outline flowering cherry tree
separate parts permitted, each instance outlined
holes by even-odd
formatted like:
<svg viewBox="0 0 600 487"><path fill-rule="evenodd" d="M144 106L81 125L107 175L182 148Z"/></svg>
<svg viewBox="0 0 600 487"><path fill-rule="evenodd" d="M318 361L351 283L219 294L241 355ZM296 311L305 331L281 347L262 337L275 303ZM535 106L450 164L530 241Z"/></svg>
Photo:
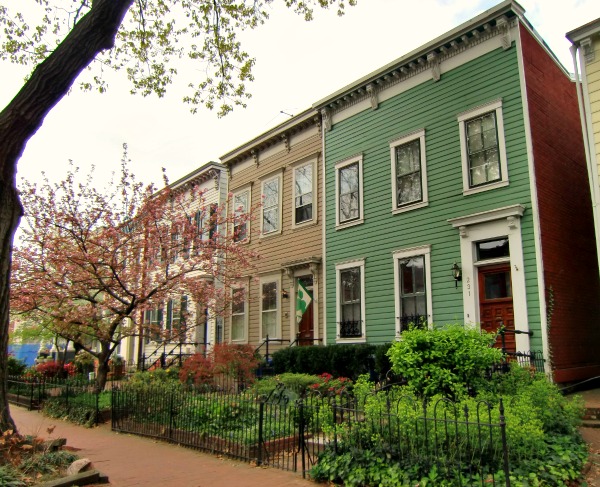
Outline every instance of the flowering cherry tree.
<svg viewBox="0 0 600 487"><path fill-rule="evenodd" d="M72 168L63 182L52 184L46 180L41 185L25 182L21 189L26 223L21 240L14 250L11 309L68 340L95 356L99 364L97 377L100 387L104 387L109 369L109 360L123 338L144 333L160 334L160 330L150 330L141 318L144 310L155 308L174 296L186 295L192 302L205 304L212 315L222 314L231 302L231 283L250 267L256 254L238 242L231 229L240 227L252 217L252 212L227 211L226 204L219 206L207 204L204 193L196 186L190 184L175 191L168 185L160 191L138 182L128 170L125 156L119 181L111 183L109 192L102 192L93 185L93 173L83 182L77 182L79 172ZM190 331L184 328L188 320L184 320L177 331L180 337Z"/></svg>

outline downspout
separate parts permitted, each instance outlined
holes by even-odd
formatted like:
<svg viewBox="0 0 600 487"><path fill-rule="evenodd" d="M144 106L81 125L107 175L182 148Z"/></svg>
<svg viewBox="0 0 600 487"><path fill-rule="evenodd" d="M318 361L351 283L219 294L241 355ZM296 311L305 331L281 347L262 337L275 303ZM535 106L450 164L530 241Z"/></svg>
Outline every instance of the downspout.
<svg viewBox="0 0 600 487"><path fill-rule="evenodd" d="M322 298L323 334L323 345L327 345L327 295L326 291L327 287L327 268L326 233L326 158L325 154L326 146L325 138L326 130L322 120L321 122L322 132L322 152L321 163L322 191L321 195L322 209L321 223L322 227L322 282L320 288L322 291L323 300Z"/></svg>
<svg viewBox="0 0 600 487"><path fill-rule="evenodd" d="M600 269L600 210L599 206L600 202L600 181L598 177L598 169L593 160L592 154L593 149L590 145L590 135L588 131L591 127L591 123L588 123L588 115L585 110L584 100L582 92L583 88L579 74L577 58L577 53L581 54L578 46L572 44L570 48L574 67L575 80L583 138L588 176L590 186L595 234L598 264Z"/></svg>

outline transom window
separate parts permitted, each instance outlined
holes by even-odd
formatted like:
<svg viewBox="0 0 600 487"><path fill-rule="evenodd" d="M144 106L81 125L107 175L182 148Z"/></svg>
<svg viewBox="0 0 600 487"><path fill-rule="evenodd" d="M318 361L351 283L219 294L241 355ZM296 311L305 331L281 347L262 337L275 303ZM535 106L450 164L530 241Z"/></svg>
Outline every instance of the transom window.
<svg viewBox="0 0 600 487"><path fill-rule="evenodd" d="M510 257L509 244L508 236L498 239L490 240L476 243L477 257L478 261L493 259L506 258Z"/></svg>
<svg viewBox="0 0 600 487"><path fill-rule="evenodd" d="M423 206L427 204L428 198L425 153L425 130L419 130L395 140L390 143L392 167L393 212L404 211Z"/></svg>
<svg viewBox="0 0 600 487"><path fill-rule="evenodd" d="M313 219L313 162L294 168L294 216L295 224L299 224Z"/></svg>
<svg viewBox="0 0 600 487"><path fill-rule="evenodd" d="M458 118L461 141L461 151L463 166L463 193L467 194L490 189L508 184L508 174L504 134L504 129L502 113L502 101L498 100L461 114Z"/></svg>
<svg viewBox="0 0 600 487"><path fill-rule="evenodd" d="M279 231L280 227L279 217L280 187L280 176L275 177L267 180L262 183L263 206L262 209L262 233L267 234Z"/></svg>

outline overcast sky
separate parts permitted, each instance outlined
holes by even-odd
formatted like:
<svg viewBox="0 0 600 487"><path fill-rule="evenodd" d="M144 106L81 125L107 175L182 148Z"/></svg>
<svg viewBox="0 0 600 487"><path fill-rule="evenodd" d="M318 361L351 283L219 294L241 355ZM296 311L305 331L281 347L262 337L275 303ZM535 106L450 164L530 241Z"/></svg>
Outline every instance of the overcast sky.
<svg viewBox="0 0 600 487"><path fill-rule="evenodd" d="M499 2L489 0L358 0L358 6L349 9L344 17L339 18L332 12L318 11L314 22L307 23L282 7L274 8L268 23L242 37L246 50L257 59L254 82L249 86L253 96L246 109L239 108L224 118L218 119L215 113L200 108L198 114L190 115L188 106L181 102L188 77L202 74L191 65L165 99L131 95L124 74L111 75L109 92L105 94L83 93L76 88L52 110L41 129L29 142L19 165L19 176L35 182L45 170L51 179L63 178L69 158L85 171L93 164L99 169L98 181L118 169L124 141L128 144L134 172L143 181L161 183L161 168L166 167L170 180L174 181L203 164L224 154L288 118L283 112L297 114L325 96L441 35ZM600 17L600 2L596 0L521 0L525 15L570 72L573 68L566 32ZM0 62L0 107L4 107L18 91L28 70ZM2 4L12 8L34 0L0 0Z"/></svg>

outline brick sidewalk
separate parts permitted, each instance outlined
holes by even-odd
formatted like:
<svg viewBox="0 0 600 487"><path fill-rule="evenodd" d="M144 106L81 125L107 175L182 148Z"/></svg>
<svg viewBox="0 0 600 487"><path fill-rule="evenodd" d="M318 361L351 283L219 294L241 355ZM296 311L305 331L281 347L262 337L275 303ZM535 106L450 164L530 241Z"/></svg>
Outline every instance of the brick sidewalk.
<svg viewBox="0 0 600 487"><path fill-rule="evenodd" d="M67 446L76 449L79 456L89 458L93 463L93 467L108 475L111 487L130 487L134 486L157 487L217 487L224 486L247 487L312 486L317 485L302 478L300 474L269 468L254 467L246 463L220 458L212 455L154 440L130 435L124 435L112 432L109 424L90 429L46 417L39 413L15 406L11 406L11 414L21 434L38 436L52 439L61 437L67 439ZM51 435L47 434L47 427L56 426Z"/></svg>

